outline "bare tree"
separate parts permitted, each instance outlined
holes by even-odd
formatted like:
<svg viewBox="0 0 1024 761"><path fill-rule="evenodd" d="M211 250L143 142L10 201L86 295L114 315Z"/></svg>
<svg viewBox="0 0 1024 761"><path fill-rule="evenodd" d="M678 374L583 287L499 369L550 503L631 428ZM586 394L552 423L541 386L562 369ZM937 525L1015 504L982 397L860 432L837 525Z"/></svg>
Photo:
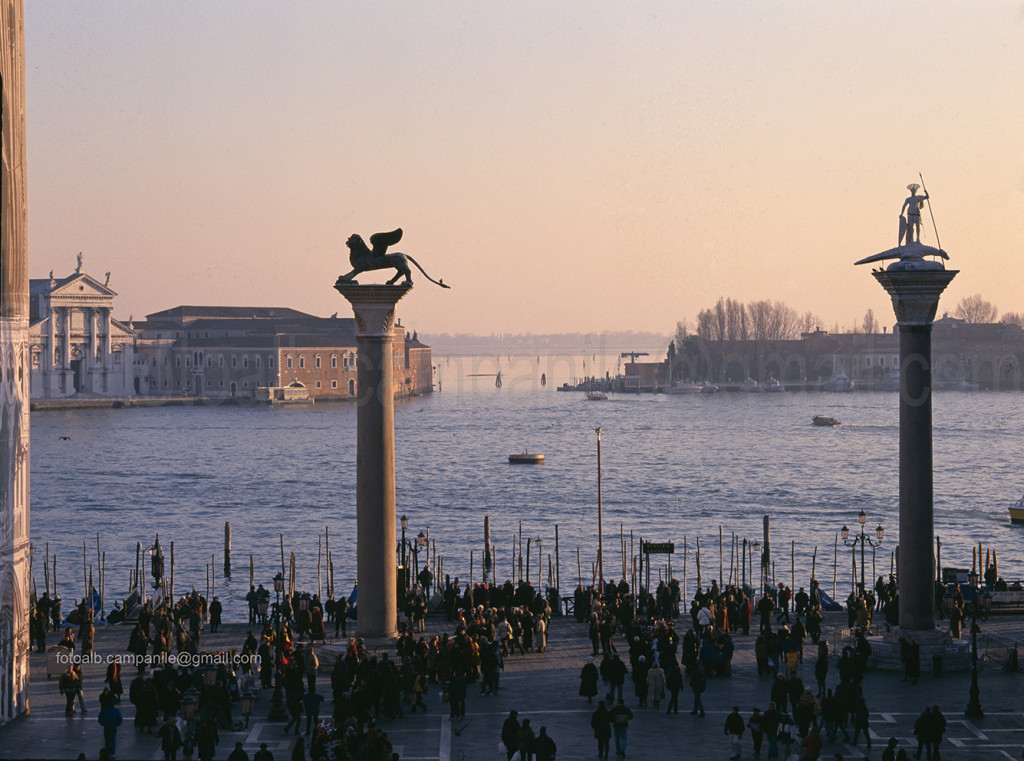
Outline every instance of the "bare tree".
<svg viewBox="0 0 1024 761"><path fill-rule="evenodd" d="M979 293L963 298L953 312L954 316L968 323L979 324L997 322L998 310L992 303L983 299Z"/></svg>
<svg viewBox="0 0 1024 761"><path fill-rule="evenodd" d="M867 334L879 333L879 325L871 309L868 309L864 316L862 324L863 332Z"/></svg>
<svg viewBox="0 0 1024 761"><path fill-rule="evenodd" d="M800 333L811 333L819 329L821 322L820 317L810 311L808 311L798 318L798 328Z"/></svg>
<svg viewBox="0 0 1024 761"><path fill-rule="evenodd" d="M1024 328L1024 313L1018 313L1011 312L1007 313L1004 313L999 322L1015 325Z"/></svg>
<svg viewBox="0 0 1024 761"><path fill-rule="evenodd" d="M682 348L689 334L689 328L685 318L682 320L677 322L674 340L676 349L678 352Z"/></svg>

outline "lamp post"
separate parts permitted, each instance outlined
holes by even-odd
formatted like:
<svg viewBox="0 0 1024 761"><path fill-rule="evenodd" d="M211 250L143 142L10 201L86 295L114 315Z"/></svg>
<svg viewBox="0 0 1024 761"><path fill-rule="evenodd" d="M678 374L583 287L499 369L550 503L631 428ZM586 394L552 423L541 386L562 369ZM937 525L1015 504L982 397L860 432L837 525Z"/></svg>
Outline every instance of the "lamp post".
<svg viewBox="0 0 1024 761"><path fill-rule="evenodd" d="M536 546L538 561L537 583L539 595L544 596L543 575L543 568L542 539L538 537L533 541Z"/></svg>
<svg viewBox="0 0 1024 761"><path fill-rule="evenodd" d="M407 515L403 514L400 519L401 529L401 561L402 573L404 577L402 581L403 585L403 589L407 589L410 585L408 571L406 565L406 532L409 522Z"/></svg>
<svg viewBox="0 0 1024 761"><path fill-rule="evenodd" d="M867 516L863 509L858 513L858 520L860 527L859 533L851 539L848 527L844 525L841 530L841 535L845 545L854 549L859 543L861 550L861 562L860 566L861 574L860 589L861 593L865 593L865 568L864 564L865 546L869 545L876 549L882 544L884 537L884 528L879 524L875 530L876 540L872 540L870 536L864 532Z"/></svg>
<svg viewBox="0 0 1024 761"><path fill-rule="evenodd" d="M280 635L280 623L281 611L281 594L284 589L284 578L282 573L277 573L273 579L273 587L277 597L277 600L275 606L275 629L278 635Z"/></svg>
<svg viewBox="0 0 1024 761"><path fill-rule="evenodd" d="M980 695L978 679L977 637L981 631L977 621L977 608L978 600L976 599L972 609L971 640L971 684L969 692L969 702L964 715L971 718L982 718L984 714L980 701Z"/></svg>
<svg viewBox="0 0 1024 761"><path fill-rule="evenodd" d="M418 533L414 546L413 544L414 564L418 574L419 573L418 562L418 552L420 548L425 548L427 544L427 538L422 530ZM429 592L429 590L425 590L425 594Z"/></svg>
<svg viewBox="0 0 1024 761"><path fill-rule="evenodd" d="M247 688L240 697L240 710L245 719L245 727L248 728L250 717L254 710L257 693L251 688Z"/></svg>
<svg viewBox="0 0 1024 761"><path fill-rule="evenodd" d="M755 539L750 542L749 546L753 555L757 555L760 559L760 549L761 545L760 541ZM750 585L752 588L753 563L751 558L749 565Z"/></svg>
<svg viewBox="0 0 1024 761"><path fill-rule="evenodd" d="M603 596L604 587L603 564L603 541L602 518L602 496L601 473L601 428L598 427L594 429L597 436L597 474L598 496L598 555L597 559L599 586L599 591Z"/></svg>
<svg viewBox="0 0 1024 761"><path fill-rule="evenodd" d="M191 759L194 745L196 726L196 715L199 701L198 699L199 691L194 687L190 687L184 694L180 703L182 718L185 723L185 735L183 739L183 754L186 759Z"/></svg>

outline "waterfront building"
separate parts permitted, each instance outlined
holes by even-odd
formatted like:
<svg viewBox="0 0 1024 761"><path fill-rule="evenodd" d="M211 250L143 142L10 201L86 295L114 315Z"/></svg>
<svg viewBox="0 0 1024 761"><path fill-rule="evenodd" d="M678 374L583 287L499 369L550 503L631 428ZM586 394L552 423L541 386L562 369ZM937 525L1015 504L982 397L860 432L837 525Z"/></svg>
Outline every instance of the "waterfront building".
<svg viewBox="0 0 1024 761"><path fill-rule="evenodd" d="M123 398L131 391L135 333L130 324L113 319L113 301L116 294L109 286L110 272L102 283L82 270L82 254L78 254L78 267L71 275L57 279L51 270L49 278L30 280L30 328L31 396L33 400L61 399L74 396Z"/></svg>
<svg viewBox="0 0 1024 761"><path fill-rule="evenodd" d="M799 339L767 341L743 340L707 340L691 335L673 353L672 379L711 380L717 383L738 383L748 376L762 382L773 376L792 390L800 388L819 389L837 373L844 373L859 390L895 390L899 385L892 382L900 371L899 332L885 328L881 333L831 333L819 330L803 334ZM934 322L932 337L933 384L936 388L1002 390L1024 390L1024 329L1017 325L1006 323L971 324L959 319L944 316ZM627 370L637 377L643 374L639 368L627 365ZM653 373L655 366L665 366L661 363L642 363L651 366L646 372ZM663 384L668 374L666 369L657 382Z"/></svg>
<svg viewBox="0 0 1024 761"><path fill-rule="evenodd" d="M29 532L29 415L30 403L28 355L29 313L29 282L28 278L24 12L22 0L0 3L0 144L0 725L29 711L29 571L30 555Z"/></svg>
<svg viewBox="0 0 1024 761"><path fill-rule="evenodd" d="M180 306L152 314L135 326L138 333L132 386L137 396L256 399L268 397L267 390L300 384L314 400L343 400L357 397L357 355L354 318L322 318L286 308L206 306ZM432 391L433 375L431 350L413 335L409 336L399 322L394 328L395 396L418 395Z"/></svg>

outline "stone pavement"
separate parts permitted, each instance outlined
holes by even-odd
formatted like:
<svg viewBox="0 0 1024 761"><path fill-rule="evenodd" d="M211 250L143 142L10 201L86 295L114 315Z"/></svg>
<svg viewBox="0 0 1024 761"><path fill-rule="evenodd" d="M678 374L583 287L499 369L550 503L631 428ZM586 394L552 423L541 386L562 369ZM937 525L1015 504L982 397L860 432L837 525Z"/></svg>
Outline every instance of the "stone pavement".
<svg viewBox="0 0 1024 761"><path fill-rule="evenodd" d="M470 687L465 720L451 723L436 685L428 698L429 713L407 714L398 720L380 722L403 761L497 761L506 757L498 752L500 727L511 708L530 721L536 732L543 725L558 745L558 761L592 760L598 756L588 719L595 706L578 696L578 674L591 650L586 626L563 617L552 621L548 652L508 658L497 696L479 696L477 684ZM922 663L923 674L917 686L901 682L899 672L870 671L863 682L871 720L872 749L827 743L822 757L830 761L835 752L847 759L879 759L888 737L896 737L911 754L916 748L912 725L925 704L939 704L950 724L941 748L945 761L1021 759L1024 746L1024 674L1005 671L997 658L984 663L979 677L985 718L969 720L964 716L971 675L961 672L932 677ZM627 757L638 759L728 759L729 751L722 724L732 705L738 705L745 720L754 706L766 708L772 680L757 677L753 653L754 635L736 636L733 676L712 678L703 699L708 713L704 719L689 715L693 697L687 686L681 696L679 715L639 707L629 693L632 683L627 679L627 703L636 715L629 729ZM32 654L31 714L0 728L0 758L75 759L81 751L94 760L103 744L96 700L105 674L105 664L88 664L83 668L88 713L66 717L56 678L47 679L44 654ZM258 704L248 730L222 733L216 758L226 758L238 740L251 756L264 741L279 761L290 759L294 738L284 734L282 723L268 722L269 697L267 693ZM126 719L118 733L118 759L163 759L157 740L134 729L134 711L126 696L120 707ZM1009 644L1024 638L1024 617L995 617L982 623L986 646L995 654L995 638ZM202 650L240 649L247 626L229 623L216 634L204 633ZM130 628L98 626L95 651L104 655L124 652ZM452 624L431 617L430 632L453 631ZM844 623L845 614L827 614L826 625L834 631ZM813 656L800 669L805 683L813 684ZM744 759L752 759L749 734L743 735ZM838 678L832 667L827 685L833 686ZM324 674L321 691L329 695L329 684ZM320 658L325 669L330 667L329 658ZM321 713L331 713L328 699Z"/></svg>

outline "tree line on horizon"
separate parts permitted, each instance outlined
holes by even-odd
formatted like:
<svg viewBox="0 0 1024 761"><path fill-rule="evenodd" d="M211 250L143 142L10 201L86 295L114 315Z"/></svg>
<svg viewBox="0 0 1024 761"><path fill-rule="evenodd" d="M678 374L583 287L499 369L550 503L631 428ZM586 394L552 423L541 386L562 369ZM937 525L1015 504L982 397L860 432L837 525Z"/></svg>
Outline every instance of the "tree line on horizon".
<svg viewBox="0 0 1024 761"><path fill-rule="evenodd" d="M820 329L822 320L810 310L800 315L795 309L780 301L757 300L746 304L728 297L720 297L714 306L698 312L695 329L691 330L686 319L677 322L674 343L677 350L681 348L687 339L694 336L705 341L716 343L731 341L771 342L797 339ZM999 309L979 294L963 297L952 312L952 316L972 324L989 324L997 322ZM880 325L872 310L868 309L860 321L844 331L836 322L831 333L880 333ZM1024 313L1006 312L998 322L1024 327Z"/></svg>

